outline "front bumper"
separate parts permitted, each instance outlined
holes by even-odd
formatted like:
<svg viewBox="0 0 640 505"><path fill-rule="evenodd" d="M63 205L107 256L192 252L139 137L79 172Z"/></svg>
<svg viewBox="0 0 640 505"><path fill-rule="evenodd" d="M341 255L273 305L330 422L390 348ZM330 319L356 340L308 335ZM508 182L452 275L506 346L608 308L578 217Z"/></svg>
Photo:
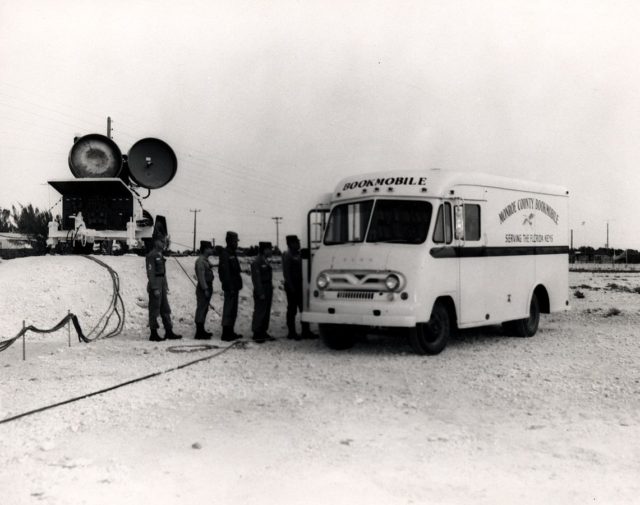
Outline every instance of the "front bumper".
<svg viewBox="0 0 640 505"><path fill-rule="evenodd" d="M415 316L405 315L383 315L344 313L306 312L302 312L301 317L302 321L311 323L322 324L342 324L385 327L411 327L415 326L417 322Z"/></svg>

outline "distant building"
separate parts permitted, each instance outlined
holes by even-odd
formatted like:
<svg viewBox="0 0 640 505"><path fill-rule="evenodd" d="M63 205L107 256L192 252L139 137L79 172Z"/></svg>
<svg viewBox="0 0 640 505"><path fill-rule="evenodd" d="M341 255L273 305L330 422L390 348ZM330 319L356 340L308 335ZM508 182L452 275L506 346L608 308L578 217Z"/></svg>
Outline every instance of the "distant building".
<svg viewBox="0 0 640 505"><path fill-rule="evenodd" d="M30 249L32 248L29 242L27 235L19 233L9 232L0 232L0 249L10 250L25 249Z"/></svg>

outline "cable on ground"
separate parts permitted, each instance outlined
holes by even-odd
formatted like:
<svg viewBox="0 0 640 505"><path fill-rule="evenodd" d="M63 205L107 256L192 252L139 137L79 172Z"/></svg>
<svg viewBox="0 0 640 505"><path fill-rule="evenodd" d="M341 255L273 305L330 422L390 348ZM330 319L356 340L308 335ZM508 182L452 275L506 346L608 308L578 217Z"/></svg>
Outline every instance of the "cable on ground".
<svg viewBox="0 0 640 505"><path fill-rule="evenodd" d="M37 333L52 333L61 329L70 321L72 322L77 334L79 342L89 343L100 338L110 338L116 336L123 330L125 321L125 310L124 303L120 294L120 286L118 273L106 263L91 256L84 255L83 257L97 263L108 270L111 276L112 282L112 294L109 306L96 325L86 334L83 332L78 319L76 315L72 313L67 314L61 321L51 328L47 329L42 329L32 325L27 326L21 329L14 337L0 341L0 353L8 348L29 331ZM117 320L116 326L112 331L105 333L111 320L115 316Z"/></svg>
<svg viewBox="0 0 640 505"><path fill-rule="evenodd" d="M106 388L83 395L52 404L29 411L25 412L0 420L0 425L57 407L72 403L84 399L101 394L132 384L146 380L196 364L219 356L225 353L229 350L234 347L242 348L237 341L211 355L199 358L195 360L164 370L156 372L134 379Z"/></svg>

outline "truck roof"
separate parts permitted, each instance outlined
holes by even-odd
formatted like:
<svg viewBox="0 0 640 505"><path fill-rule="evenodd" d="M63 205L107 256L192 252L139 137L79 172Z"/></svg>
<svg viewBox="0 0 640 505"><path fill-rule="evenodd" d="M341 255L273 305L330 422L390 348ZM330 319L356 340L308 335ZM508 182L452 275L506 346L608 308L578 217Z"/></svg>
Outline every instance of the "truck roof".
<svg viewBox="0 0 640 505"><path fill-rule="evenodd" d="M458 187L465 186L488 187L543 194L563 196L568 195L568 191L561 186L530 181L477 172L436 169L412 170L403 171L399 170L369 173L347 177L340 181L332 196L332 201L337 201L366 196L407 196L438 197L448 196Z"/></svg>

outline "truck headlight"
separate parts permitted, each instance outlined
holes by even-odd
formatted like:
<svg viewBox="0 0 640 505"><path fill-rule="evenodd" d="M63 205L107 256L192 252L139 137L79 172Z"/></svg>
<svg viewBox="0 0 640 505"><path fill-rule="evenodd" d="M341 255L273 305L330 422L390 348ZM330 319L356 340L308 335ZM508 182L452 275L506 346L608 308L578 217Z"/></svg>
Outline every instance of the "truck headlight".
<svg viewBox="0 0 640 505"><path fill-rule="evenodd" d="M318 277L316 283L318 288L322 290L326 289L329 286L330 280L327 274L321 273Z"/></svg>
<svg viewBox="0 0 640 505"><path fill-rule="evenodd" d="M386 278L384 282L386 287L389 291L395 291L399 287L401 282L399 277L395 274L389 274Z"/></svg>

